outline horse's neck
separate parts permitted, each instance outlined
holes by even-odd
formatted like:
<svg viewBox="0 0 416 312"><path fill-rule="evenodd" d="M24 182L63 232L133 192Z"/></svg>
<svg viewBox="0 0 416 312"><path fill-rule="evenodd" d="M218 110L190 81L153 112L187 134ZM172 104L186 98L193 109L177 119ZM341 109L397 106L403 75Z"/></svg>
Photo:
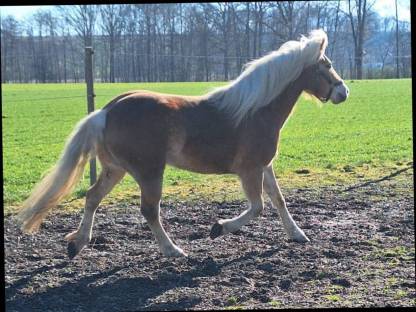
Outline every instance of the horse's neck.
<svg viewBox="0 0 416 312"><path fill-rule="evenodd" d="M301 76L298 79L288 85L283 92L272 101L268 106L269 108L266 113L271 115L269 117L276 126L279 131L289 116L294 106L297 101L303 90L303 81Z"/></svg>

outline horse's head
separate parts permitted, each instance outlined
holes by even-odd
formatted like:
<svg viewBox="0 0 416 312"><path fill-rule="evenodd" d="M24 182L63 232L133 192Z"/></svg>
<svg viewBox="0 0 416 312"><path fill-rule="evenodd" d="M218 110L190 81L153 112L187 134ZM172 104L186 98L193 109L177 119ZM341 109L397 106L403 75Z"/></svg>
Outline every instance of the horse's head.
<svg viewBox="0 0 416 312"><path fill-rule="evenodd" d="M306 84L305 91L319 99L321 101L326 103L329 99L333 104L338 104L345 101L348 97L349 93L349 89L333 67L331 62L325 54L326 42L323 41L321 45L321 51L317 63L314 64L305 69L304 76Z"/></svg>

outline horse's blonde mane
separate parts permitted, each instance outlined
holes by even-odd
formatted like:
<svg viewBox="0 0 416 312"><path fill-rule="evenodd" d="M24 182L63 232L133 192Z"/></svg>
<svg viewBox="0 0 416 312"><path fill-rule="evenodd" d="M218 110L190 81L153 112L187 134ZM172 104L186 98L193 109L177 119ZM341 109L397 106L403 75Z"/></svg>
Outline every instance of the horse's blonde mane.
<svg viewBox="0 0 416 312"><path fill-rule="evenodd" d="M267 105L283 91L289 83L297 79L304 68L317 62L319 58L324 52L328 41L326 33L322 29L311 31L308 37L302 36L299 41L289 41L285 43L276 51L274 51L256 60L249 62L239 77L226 86L217 88L204 96L209 102L213 102L221 110L223 110L230 115L236 126L240 123L248 113L253 113L262 107Z"/></svg>

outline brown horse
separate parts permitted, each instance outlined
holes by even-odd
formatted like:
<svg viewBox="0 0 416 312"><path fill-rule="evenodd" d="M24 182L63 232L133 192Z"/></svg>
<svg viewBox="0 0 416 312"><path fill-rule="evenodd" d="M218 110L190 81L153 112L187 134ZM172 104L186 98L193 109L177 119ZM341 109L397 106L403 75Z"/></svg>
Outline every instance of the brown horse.
<svg viewBox="0 0 416 312"><path fill-rule="evenodd" d="M50 173L40 182L26 201L18 217L24 231L29 232L36 231L49 210L70 192L79 179L89 158L96 155L101 163L102 170L97 181L87 192L84 216L77 230L67 235L69 258L76 256L91 240L94 214L103 197L128 173L136 180L141 189L141 210L159 245L162 253L167 256L184 256L182 249L175 245L164 230L159 216L163 174L166 164L200 173L232 173L238 175L250 204L249 208L235 218L219 220L213 225L210 236L214 238L237 230L263 211L263 187L279 212L285 231L292 240L304 242L309 240L291 217L274 175L272 161L276 154L280 131L301 93L305 91L324 102L330 100L335 104L345 101L350 91L332 67L331 63L324 53L327 45L327 35L321 30L315 30L307 37L285 43L280 49L250 63L236 80L203 96L181 96L141 91L128 92L117 97L104 107L83 119L70 136L60 159Z"/></svg>

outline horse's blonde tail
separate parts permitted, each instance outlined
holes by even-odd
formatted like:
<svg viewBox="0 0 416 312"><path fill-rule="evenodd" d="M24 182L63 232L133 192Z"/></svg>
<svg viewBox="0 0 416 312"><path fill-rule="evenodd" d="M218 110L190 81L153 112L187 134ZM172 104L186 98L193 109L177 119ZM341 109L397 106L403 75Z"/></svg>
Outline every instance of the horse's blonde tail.
<svg viewBox="0 0 416 312"><path fill-rule="evenodd" d="M67 195L71 192L73 188L80 179L87 161L95 154L96 146L102 139L102 133L105 126L106 111L102 110L98 110L81 120L68 138L64 149L57 163L36 186L29 197L23 204L20 212L17 217L23 231L28 233L37 231L49 210L55 206Z"/></svg>

